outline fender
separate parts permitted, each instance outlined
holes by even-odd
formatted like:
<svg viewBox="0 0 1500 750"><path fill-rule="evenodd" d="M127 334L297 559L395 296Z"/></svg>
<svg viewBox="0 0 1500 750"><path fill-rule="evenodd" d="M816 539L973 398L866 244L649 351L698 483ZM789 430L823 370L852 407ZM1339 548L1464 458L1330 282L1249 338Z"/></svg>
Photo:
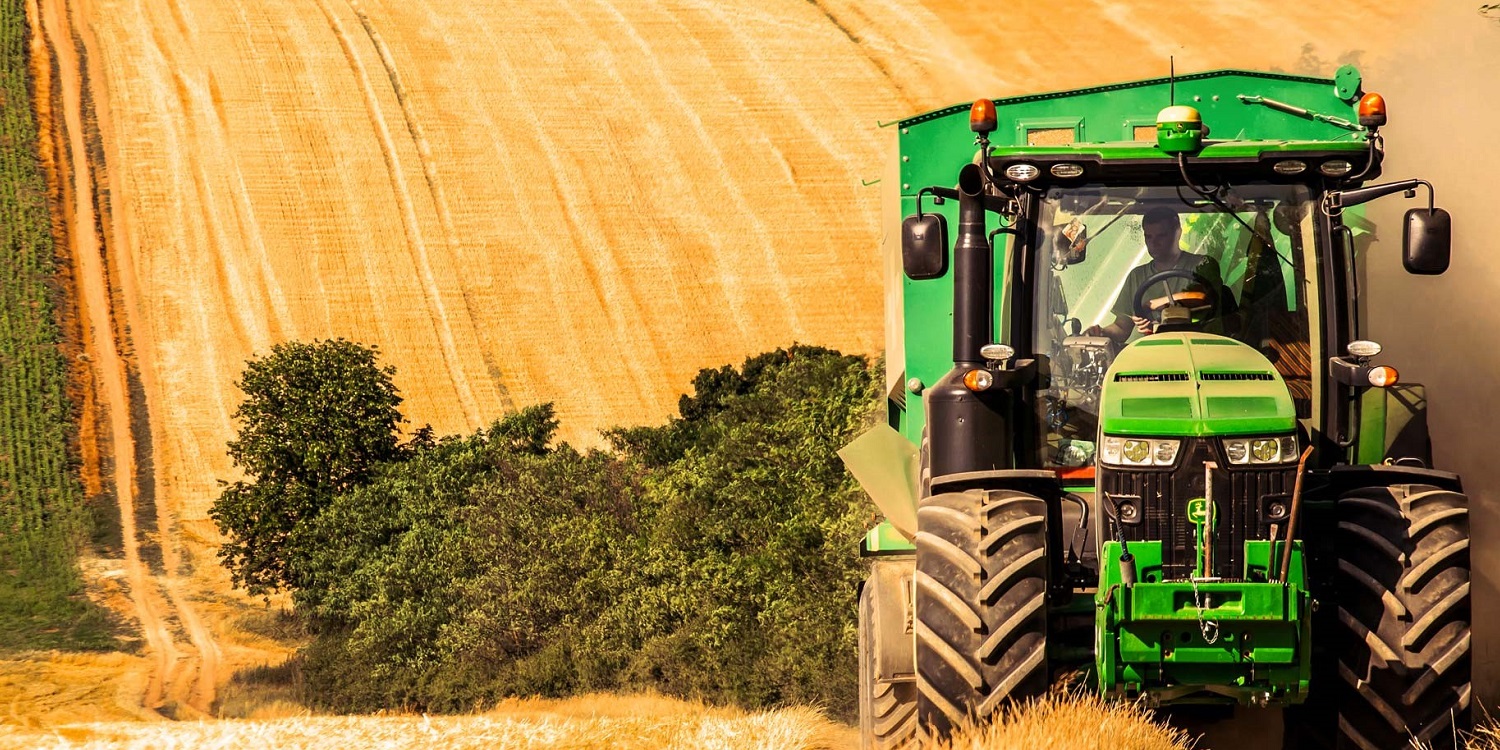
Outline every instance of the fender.
<svg viewBox="0 0 1500 750"><path fill-rule="evenodd" d="M918 448L889 425L880 425L867 431L838 451L838 455L855 478L895 529L910 541L916 537L919 466Z"/></svg>

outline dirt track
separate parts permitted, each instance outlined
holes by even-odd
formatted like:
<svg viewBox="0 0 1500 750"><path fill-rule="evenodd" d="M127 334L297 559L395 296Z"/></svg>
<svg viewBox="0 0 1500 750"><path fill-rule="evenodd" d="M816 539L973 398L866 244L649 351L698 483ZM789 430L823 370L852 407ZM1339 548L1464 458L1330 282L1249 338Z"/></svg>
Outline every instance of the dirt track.
<svg viewBox="0 0 1500 750"><path fill-rule="evenodd" d="M47 81L47 97L39 97L38 108L55 146L48 167L61 198L67 244L74 262L76 303L81 313L85 352L93 366L96 390L107 413L113 474L110 478L119 507L128 598L151 660L141 704L149 713L170 705L174 713L209 715L218 679L218 646L183 593L178 579L184 572L170 513L158 505L154 519L145 517L137 506L137 447L132 428L132 406L126 362L118 342L125 334L111 289L118 286L121 299L133 298L129 269L107 269L101 228L109 226L107 217L99 215L101 194L108 184L87 157L91 148L88 138L107 127L107 106L100 106L83 86L87 62L63 4L49 0L33 1L27 12L34 23L33 50L48 54L33 54L38 80ZM159 570L153 572L141 555L142 539L150 534L160 555ZM142 519L155 522L154 529L138 528ZM85 125L86 115L95 118L92 128ZM172 626L186 633L186 644Z"/></svg>
<svg viewBox="0 0 1500 750"><path fill-rule="evenodd" d="M556 400L567 438L591 443L598 428L663 420L694 371L798 340L872 354L882 348L878 189L860 184L881 174L889 136L875 122L981 96L1163 74L1170 54L1180 70L1269 66L1328 74L1338 59L1399 32L1402 10L1328 1L1262 14L1236 2L1147 14L1129 4L1073 0L1005 8L910 0L749 2L572 0L558 4L453 4L412 0L35 0L56 62L64 203L98 392L111 429L102 441L126 527L125 568L133 616L141 623L150 656L144 704L210 709L217 680L268 653L232 634L233 609L201 602L229 589L211 549L217 539L206 510L231 468L224 452L242 362L281 340L341 336L376 344L395 366L411 420L446 433L473 430L514 406ZM1359 19L1330 29L1328 17Z"/></svg>

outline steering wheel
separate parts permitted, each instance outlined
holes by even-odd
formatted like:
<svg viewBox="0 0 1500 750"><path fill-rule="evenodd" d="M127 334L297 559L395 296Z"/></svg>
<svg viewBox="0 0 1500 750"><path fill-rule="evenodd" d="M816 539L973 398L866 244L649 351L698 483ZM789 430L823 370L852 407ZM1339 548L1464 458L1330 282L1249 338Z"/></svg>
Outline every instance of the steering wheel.
<svg viewBox="0 0 1500 750"><path fill-rule="evenodd" d="M1147 293L1152 286L1173 278L1182 278L1191 281L1202 281L1192 269L1174 268L1154 274L1145 279L1135 291L1133 307L1138 318L1151 318L1153 312L1147 305ZM1208 312L1210 316L1219 310L1219 291L1208 284L1202 284L1198 290L1205 296L1206 305L1200 309Z"/></svg>

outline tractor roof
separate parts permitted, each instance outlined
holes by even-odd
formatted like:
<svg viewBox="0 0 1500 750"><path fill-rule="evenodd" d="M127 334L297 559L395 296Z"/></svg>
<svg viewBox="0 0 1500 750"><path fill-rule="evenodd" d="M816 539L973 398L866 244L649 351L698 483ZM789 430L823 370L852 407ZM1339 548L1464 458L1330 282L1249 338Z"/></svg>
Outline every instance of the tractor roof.
<svg viewBox="0 0 1500 750"><path fill-rule="evenodd" d="M1187 87L1203 81L1222 83L1225 78L1260 79L1268 81L1319 85L1331 88L1336 85L1336 79L1240 69L1223 69L1169 77L1153 78L1088 87L1013 96L993 99L997 109L1023 103L1077 98L1083 96L1154 87L1171 87L1173 83ZM903 119L898 122L903 127L960 113L967 114L972 102L954 105ZM1159 106L1164 107L1169 105L1164 102Z"/></svg>
<svg viewBox="0 0 1500 750"><path fill-rule="evenodd" d="M1344 66L1333 79L1244 70L1222 70L995 99L998 129L990 136L995 155L1031 152L1057 154L1084 153L1108 160L1169 159L1155 146L1157 113L1173 103L1191 105L1200 112L1210 140L1201 157L1254 158L1269 151L1306 150L1359 150L1365 148L1369 133L1356 124L1356 105L1362 92L1360 74L1353 66ZM900 120L902 194L914 194L921 186L951 184L957 169L974 158L974 140L968 126L969 102ZM1287 105L1301 114L1271 105Z"/></svg>

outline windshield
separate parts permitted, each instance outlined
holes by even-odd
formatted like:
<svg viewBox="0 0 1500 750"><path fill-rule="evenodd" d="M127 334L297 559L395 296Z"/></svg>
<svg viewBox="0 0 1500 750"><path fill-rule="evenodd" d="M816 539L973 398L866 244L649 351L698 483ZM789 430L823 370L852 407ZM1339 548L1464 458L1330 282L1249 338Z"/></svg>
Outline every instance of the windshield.
<svg viewBox="0 0 1500 750"><path fill-rule="evenodd" d="M1052 380L1039 405L1047 437L1044 457L1049 466L1076 467L1092 465L1102 376L1118 349L1160 325L1163 306L1183 306L1165 314L1177 330L1196 330L1228 336L1262 351L1285 379L1301 418L1312 414L1312 383L1308 309L1315 304L1316 286L1307 282L1307 269L1313 264L1313 208L1306 186L1261 184L1232 187L1208 199L1186 188L1166 186L1053 188L1038 202L1035 350L1051 359ZM1191 323L1181 320L1190 311Z"/></svg>

